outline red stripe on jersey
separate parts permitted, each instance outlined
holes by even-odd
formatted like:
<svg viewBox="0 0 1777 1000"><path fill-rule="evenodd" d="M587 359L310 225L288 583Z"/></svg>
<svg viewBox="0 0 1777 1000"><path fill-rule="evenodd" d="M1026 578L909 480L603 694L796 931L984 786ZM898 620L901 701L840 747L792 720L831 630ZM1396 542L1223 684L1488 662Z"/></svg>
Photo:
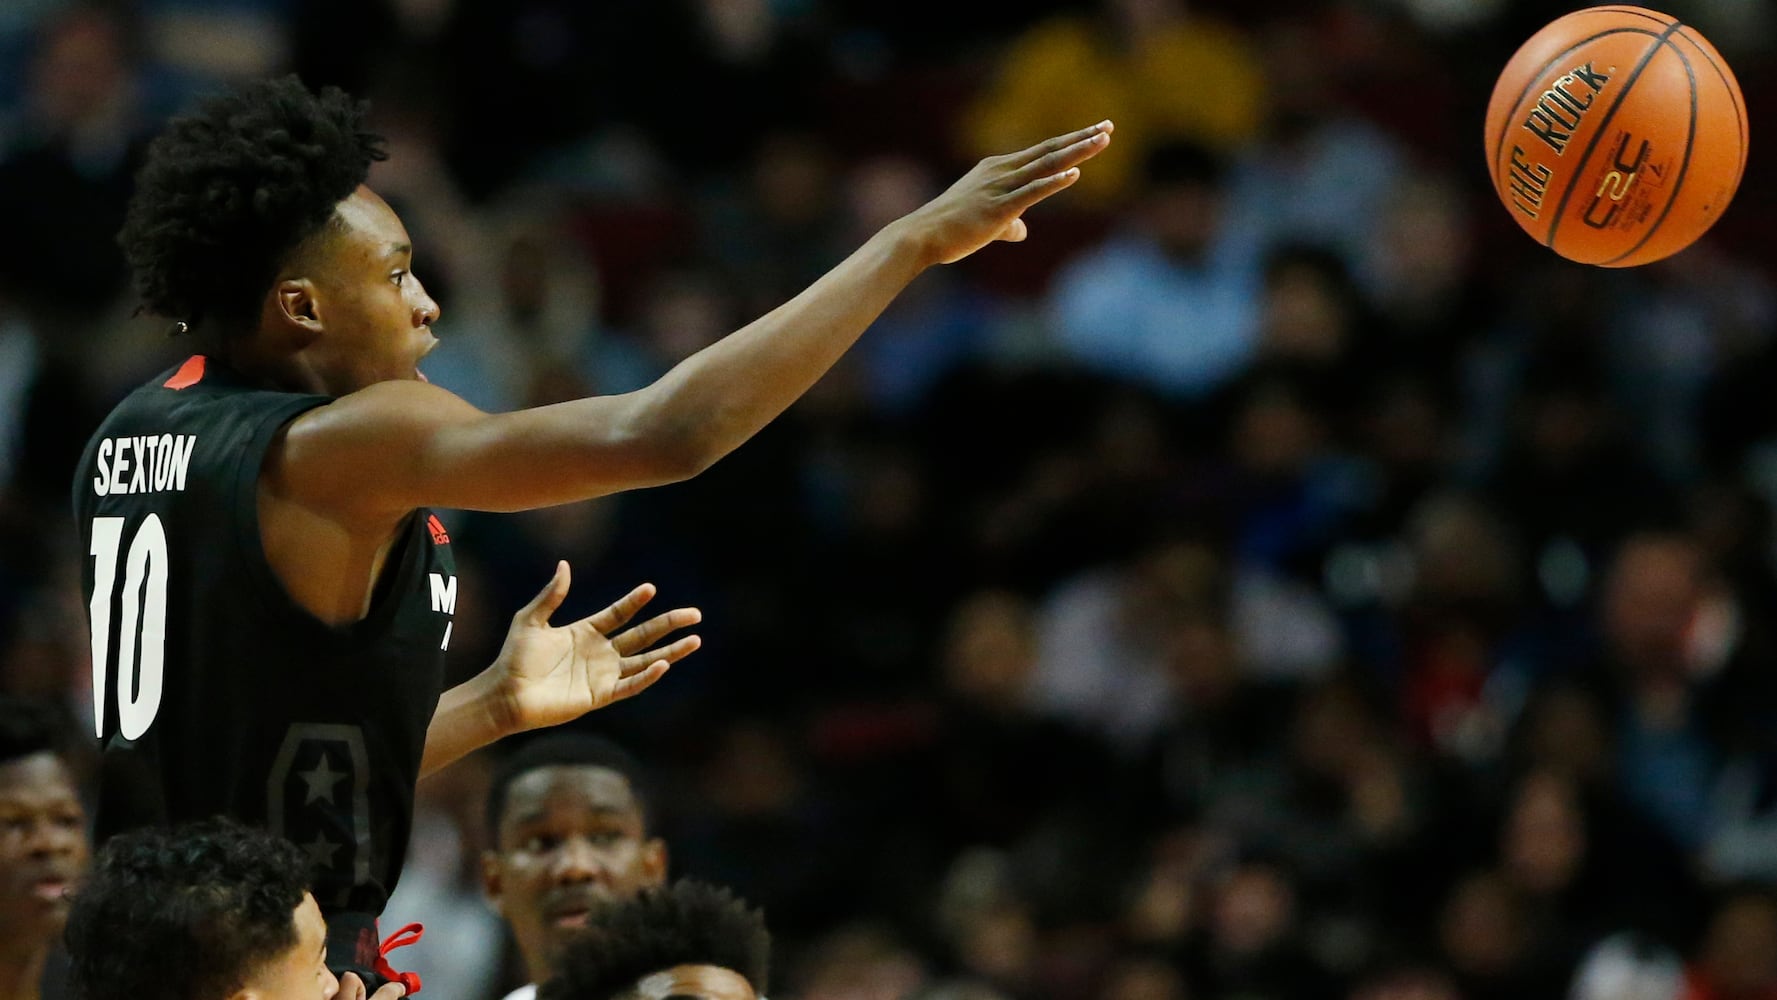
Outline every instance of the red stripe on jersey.
<svg viewBox="0 0 1777 1000"><path fill-rule="evenodd" d="M196 384L202 380L205 371L206 359L204 355L192 355L171 378L164 383L164 387L176 390L181 390Z"/></svg>

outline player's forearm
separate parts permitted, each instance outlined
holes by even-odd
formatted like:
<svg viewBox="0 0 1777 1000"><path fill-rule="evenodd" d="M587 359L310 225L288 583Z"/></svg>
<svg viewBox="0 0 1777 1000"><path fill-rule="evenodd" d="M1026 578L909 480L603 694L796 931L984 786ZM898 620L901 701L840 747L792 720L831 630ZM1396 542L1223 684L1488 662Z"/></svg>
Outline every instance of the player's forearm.
<svg viewBox="0 0 1777 1000"><path fill-rule="evenodd" d="M490 667L476 676L446 691L440 699L428 729L419 776L423 779L477 750L511 734L510 713L494 670Z"/></svg>
<svg viewBox="0 0 1777 1000"><path fill-rule="evenodd" d="M901 291L930 264L929 250L920 242L913 227L904 220L885 227L850 256L801 293L769 313L681 362L648 389L642 418L686 460L686 472L694 474L742 444L791 405L837 362Z"/></svg>

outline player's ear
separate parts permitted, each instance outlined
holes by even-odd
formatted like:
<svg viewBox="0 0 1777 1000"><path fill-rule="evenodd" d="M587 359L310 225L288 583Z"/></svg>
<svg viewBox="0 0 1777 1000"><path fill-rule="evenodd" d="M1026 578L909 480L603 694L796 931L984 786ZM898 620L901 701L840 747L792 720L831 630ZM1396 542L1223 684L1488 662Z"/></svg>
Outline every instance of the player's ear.
<svg viewBox="0 0 1777 1000"><path fill-rule="evenodd" d="M273 291L275 308L279 318L286 326L301 330L313 337L322 333L322 318L318 290L314 282L307 278L288 278L278 282Z"/></svg>
<svg viewBox="0 0 1777 1000"><path fill-rule="evenodd" d="M498 852L490 849L483 851L481 858L481 878L483 892L492 907L501 913L504 874L502 860Z"/></svg>
<svg viewBox="0 0 1777 1000"><path fill-rule="evenodd" d="M668 850L663 838L650 838L643 846L642 866L652 885L658 886L665 883L669 860Z"/></svg>

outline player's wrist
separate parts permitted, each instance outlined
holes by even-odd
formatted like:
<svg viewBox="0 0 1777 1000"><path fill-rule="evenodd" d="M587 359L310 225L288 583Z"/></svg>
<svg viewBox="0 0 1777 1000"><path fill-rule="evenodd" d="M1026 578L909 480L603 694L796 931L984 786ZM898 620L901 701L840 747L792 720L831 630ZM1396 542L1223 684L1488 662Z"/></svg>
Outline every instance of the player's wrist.
<svg viewBox="0 0 1777 1000"><path fill-rule="evenodd" d="M917 274L941 262L942 253L932 227L922 223L918 210L885 226L877 235L877 240L881 242L890 257L907 262Z"/></svg>
<svg viewBox="0 0 1777 1000"><path fill-rule="evenodd" d="M494 739L499 739L524 731L522 703L518 687L502 662L498 661L480 675L475 700Z"/></svg>

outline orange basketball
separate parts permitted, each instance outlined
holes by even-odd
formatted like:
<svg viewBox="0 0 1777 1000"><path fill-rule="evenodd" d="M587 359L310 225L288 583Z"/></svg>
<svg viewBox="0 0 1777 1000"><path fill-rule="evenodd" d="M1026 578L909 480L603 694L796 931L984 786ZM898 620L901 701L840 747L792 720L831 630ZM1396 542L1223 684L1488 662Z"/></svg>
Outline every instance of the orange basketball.
<svg viewBox="0 0 1777 1000"><path fill-rule="evenodd" d="M1485 137L1490 173L1497 194L1518 223L1537 240L1570 260L1607 267L1630 267L1667 257L1690 245L1719 218L1736 191L1745 167L1749 124L1741 91L1727 63L1701 34L1670 16L1638 7L1612 5L1580 10L1555 20L1531 37L1514 55L1498 78L1487 111Z"/></svg>

